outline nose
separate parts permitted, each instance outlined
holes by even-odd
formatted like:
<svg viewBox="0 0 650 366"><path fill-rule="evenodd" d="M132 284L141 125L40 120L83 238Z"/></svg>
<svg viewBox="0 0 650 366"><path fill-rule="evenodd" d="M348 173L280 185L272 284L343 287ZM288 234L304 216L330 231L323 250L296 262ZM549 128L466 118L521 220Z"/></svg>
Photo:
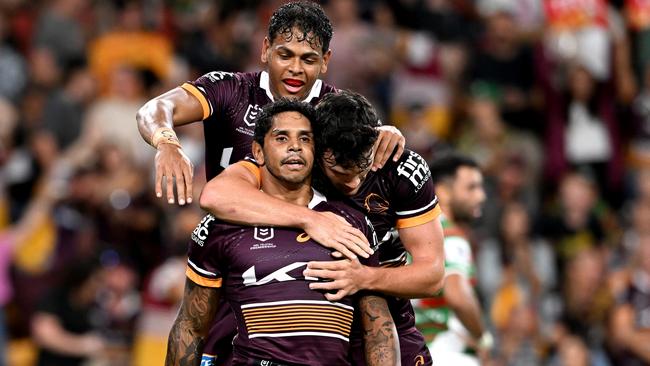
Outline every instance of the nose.
<svg viewBox="0 0 650 366"><path fill-rule="evenodd" d="M351 180L344 183L345 187L349 190L351 191L357 188L359 185L361 181L360 177L356 176Z"/></svg>
<svg viewBox="0 0 650 366"><path fill-rule="evenodd" d="M288 148L288 150L292 152L301 151L302 149L302 147L299 139L291 139Z"/></svg>
<svg viewBox="0 0 650 366"><path fill-rule="evenodd" d="M299 57L294 57L291 62L289 66L289 71L294 74L300 74L302 71L302 65L301 61Z"/></svg>

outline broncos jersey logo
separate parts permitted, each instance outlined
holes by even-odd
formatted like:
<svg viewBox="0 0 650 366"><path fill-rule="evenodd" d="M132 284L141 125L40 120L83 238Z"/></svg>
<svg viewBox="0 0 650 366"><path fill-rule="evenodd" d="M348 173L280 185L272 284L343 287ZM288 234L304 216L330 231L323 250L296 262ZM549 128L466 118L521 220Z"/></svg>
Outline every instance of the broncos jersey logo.
<svg viewBox="0 0 650 366"><path fill-rule="evenodd" d="M366 196L364 203L365 208L368 213L384 213L389 209L389 205L388 201L379 195L374 193L370 193L370 194Z"/></svg>

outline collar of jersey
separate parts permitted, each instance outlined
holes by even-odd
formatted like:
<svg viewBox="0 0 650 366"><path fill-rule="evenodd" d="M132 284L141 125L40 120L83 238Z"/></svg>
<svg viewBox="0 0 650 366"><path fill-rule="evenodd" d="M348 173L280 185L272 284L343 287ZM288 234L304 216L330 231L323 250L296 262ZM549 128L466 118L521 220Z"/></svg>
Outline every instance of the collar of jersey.
<svg viewBox="0 0 650 366"><path fill-rule="evenodd" d="M308 205L308 208L312 209L322 202L326 202L327 200L325 196L321 193L316 190L317 189L312 188L313 194L313 196L311 200Z"/></svg>
<svg viewBox="0 0 650 366"><path fill-rule="evenodd" d="M270 87L270 81L268 73L266 71L262 71L260 77L260 88L264 89L267 95L272 102L275 100L271 92ZM319 78L313 85L309 94L303 101L304 102L310 103L312 99L313 99L319 96L322 88L322 82Z"/></svg>

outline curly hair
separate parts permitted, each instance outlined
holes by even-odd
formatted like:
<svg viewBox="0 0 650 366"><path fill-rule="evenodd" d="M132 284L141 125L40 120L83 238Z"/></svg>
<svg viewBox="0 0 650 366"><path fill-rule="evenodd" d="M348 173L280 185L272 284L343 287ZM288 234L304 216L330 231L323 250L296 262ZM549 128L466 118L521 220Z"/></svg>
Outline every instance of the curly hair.
<svg viewBox="0 0 650 366"><path fill-rule="evenodd" d="M298 1L285 4L278 8L270 18L268 30L268 39L272 42L280 34L286 41L290 41L295 35L300 43L306 40L314 50L320 46L324 55L329 50L329 46L333 33L331 22L318 4L310 1ZM302 31L302 35L293 33L294 28Z"/></svg>
<svg viewBox="0 0 650 366"><path fill-rule="evenodd" d="M376 128L381 125L375 110L365 97L352 91L342 90L338 93L331 93L322 98L316 107L317 121L313 128L316 142L316 150L317 156L323 156L324 151L332 151L332 158L326 162L333 166L339 165L346 169L351 168L366 169L371 163L370 152L378 136Z"/></svg>
<svg viewBox="0 0 650 366"><path fill-rule="evenodd" d="M293 99L282 98L270 104L265 105L262 109L262 111L256 120L256 124L253 139L262 146L264 146L264 136L271 130L273 123L273 118L277 115L284 112L294 111L300 113L308 119L312 125L313 130L313 123L315 120L315 109L311 104Z"/></svg>

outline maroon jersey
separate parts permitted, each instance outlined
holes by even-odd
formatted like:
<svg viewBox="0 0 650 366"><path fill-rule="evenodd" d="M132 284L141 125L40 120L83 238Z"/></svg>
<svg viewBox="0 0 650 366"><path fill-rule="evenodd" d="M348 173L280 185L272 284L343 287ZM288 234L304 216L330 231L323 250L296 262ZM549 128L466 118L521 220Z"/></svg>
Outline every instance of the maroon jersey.
<svg viewBox="0 0 650 366"><path fill-rule="evenodd" d="M268 73L264 71L260 72L236 73L215 71L205 74L194 81L183 84L182 88L194 95L201 103L203 110L205 145L206 177L208 180L217 175L233 162L237 162L250 153L256 118L260 112L262 107L274 101L270 90ZM304 101L315 105L325 94L336 91L335 87L317 80Z"/></svg>
<svg viewBox="0 0 650 366"><path fill-rule="evenodd" d="M420 155L407 148L396 163L390 158L383 168L375 172L370 171L356 195L351 198L357 207L365 213L372 223L379 239L379 258L381 266L398 266L406 264L406 252L399 237L398 229L413 227L432 221L441 213L428 165ZM414 311L408 299L386 296L387 301L400 338L402 365L430 365L431 359L425 341L420 332L416 329ZM357 363L363 363L361 343L356 343L355 359Z"/></svg>
<svg viewBox="0 0 650 366"><path fill-rule="evenodd" d="M413 227L429 222L437 218L441 211L439 207L428 165L420 155L407 148L398 161L394 163L391 158L383 168L376 172L370 171L355 196L351 197L350 203L366 214L373 226L379 239L378 255L381 266L400 266L406 264L406 252L399 237L398 229ZM423 336L415 326L415 317L413 308L409 300L395 297L385 296L399 335L402 365L431 365L431 358ZM356 337L353 342L353 358L355 364L364 364L362 343ZM239 163L260 176L251 158Z"/></svg>
<svg viewBox="0 0 650 366"><path fill-rule="evenodd" d="M308 284L317 278L307 278L302 274L308 262L314 260L324 261L332 260L331 252L314 241L305 233L292 228L246 227L228 224L208 214L193 232L189 248L188 266L186 273L189 279L201 286L222 288L222 295L229 304L235 316L238 332L233 341L233 365L243 365L253 359L289 364L328 365L348 365L349 341L356 305L356 298L348 297L336 302L329 302L321 292L310 290ZM314 197L308 207L318 211L330 211L342 216L367 235L370 243L378 243L369 222L362 214L341 203L327 201L324 196L314 190ZM372 257L363 264L378 265L377 257Z"/></svg>

